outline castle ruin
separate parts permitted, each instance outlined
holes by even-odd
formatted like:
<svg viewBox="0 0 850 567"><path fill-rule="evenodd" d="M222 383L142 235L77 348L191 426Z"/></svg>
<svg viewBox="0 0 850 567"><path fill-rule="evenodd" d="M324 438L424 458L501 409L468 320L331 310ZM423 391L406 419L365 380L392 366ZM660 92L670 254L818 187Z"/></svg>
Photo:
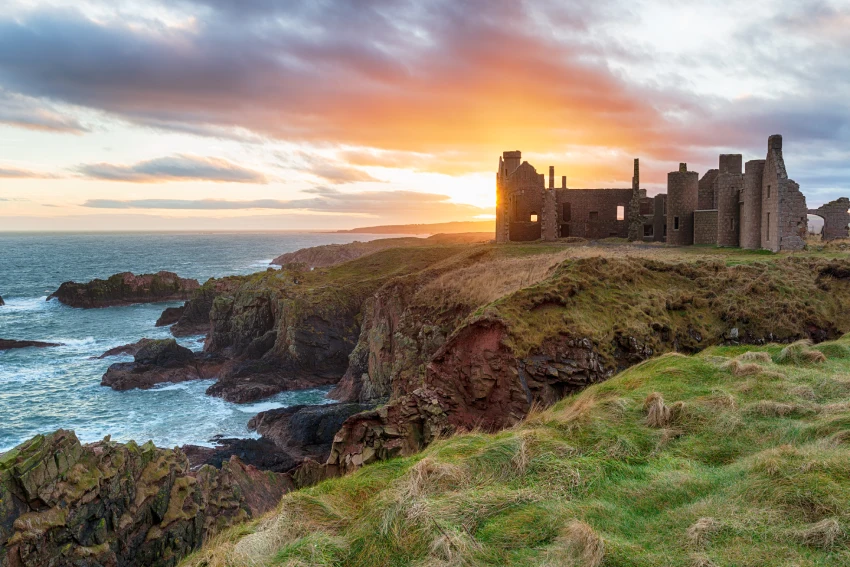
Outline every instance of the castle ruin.
<svg viewBox="0 0 850 567"><path fill-rule="evenodd" d="M678 170L668 174L667 193L650 197L640 187L639 160L635 159L631 188L576 189L567 187L567 176L561 176L561 187L556 189L554 167L549 167L548 188L544 176L526 161L521 161L521 151L507 151L500 157L496 180L496 241L500 243L515 241L553 240L569 237L596 239L611 237L627 238L631 241L664 242L674 245L710 245L773 250L799 250L804 247L809 213L824 218L823 240L848 237L850 218L850 200L842 198L810 211L797 183L788 178L782 152L782 136L769 136L766 159L743 162L741 154L725 154L720 156L718 169L711 169L700 178L697 172L689 171L685 163L680 164Z"/></svg>

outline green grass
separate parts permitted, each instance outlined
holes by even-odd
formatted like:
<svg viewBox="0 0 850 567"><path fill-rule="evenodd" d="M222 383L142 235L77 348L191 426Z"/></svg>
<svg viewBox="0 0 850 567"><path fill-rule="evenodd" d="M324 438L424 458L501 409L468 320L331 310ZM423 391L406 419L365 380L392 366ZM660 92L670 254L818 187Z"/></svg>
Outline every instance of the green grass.
<svg viewBox="0 0 850 567"><path fill-rule="evenodd" d="M228 532L183 564L195 566L253 565L387 566L507 565L704 566L850 566L850 334L837 341L816 345L711 348L695 356L672 354L652 359L529 417L518 427L492 435L470 432L436 442L418 455L367 466L354 474L287 495L276 514L245 529ZM813 350L825 356L799 355Z"/></svg>

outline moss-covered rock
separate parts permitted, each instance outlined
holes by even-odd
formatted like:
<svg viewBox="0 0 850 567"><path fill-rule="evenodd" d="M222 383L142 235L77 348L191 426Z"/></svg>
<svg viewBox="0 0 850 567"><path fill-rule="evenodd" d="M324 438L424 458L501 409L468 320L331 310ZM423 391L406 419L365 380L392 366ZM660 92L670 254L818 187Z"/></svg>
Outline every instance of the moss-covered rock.
<svg viewBox="0 0 850 567"><path fill-rule="evenodd" d="M218 469L207 466L196 472L191 471L185 455L178 450L161 450L148 443L141 447L132 442L124 445L106 440L88 445L80 444L73 432L60 430L50 435L39 435L0 457L0 565L107 567L116 565L139 566L171 566L197 547L212 534L223 528L257 516L273 508L284 493L291 489L293 482L288 475L262 472L233 458Z"/></svg>
<svg viewBox="0 0 850 567"><path fill-rule="evenodd" d="M65 305L82 308L94 308L139 303L147 303L182 300L188 299L194 290L198 289L199 284L196 280L183 278L171 272L161 271L155 274L135 275L129 272L118 273L105 280L96 279L86 283L64 282L59 289L48 297L48 301L55 298Z"/></svg>

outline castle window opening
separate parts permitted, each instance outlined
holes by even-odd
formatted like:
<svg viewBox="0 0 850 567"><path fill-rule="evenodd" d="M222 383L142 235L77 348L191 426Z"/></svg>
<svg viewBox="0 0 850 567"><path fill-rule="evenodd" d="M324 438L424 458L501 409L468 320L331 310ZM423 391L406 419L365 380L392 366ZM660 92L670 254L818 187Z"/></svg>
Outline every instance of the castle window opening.
<svg viewBox="0 0 850 567"><path fill-rule="evenodd" d="M768 185L767 190L767 198L770 198L771 196L771 185Z"/></svg>
<svg viewBox="0 0 850 567"><path fill-rule="evenodd" d="M592 221L597 221L598 219L598 211L590 211L589 214L589 220Z"/></svg>
<svg viewBox="0 0 850 567"><path fill-rule="evenodd" d="M538 222L538 215L535 213L531 213L530 216L530 222Z"/></svg>
<svg viewBox="0 0 850 567"><path fill-rule="evenodd" d="M654 229L653 225L644 225L643 228L643 233L644 237L653 237L654 235Z"/></svg>
<svg viewBox="0 0 850 567"><path fill-rule="evenodd" d="M569 203L564 203L563 206L563 219L566 223L567 222L571 221L571 204Z"/></svg>
<svg viewBox="0 0 850 567"><path fill-rule="evenodd" d="M667 238L667 225L666 222L663 226L663 237Z"/></svg>
<svg viewBox="0 0 850 567"><path fill-rule="evenodd" d="M678 231L679 229L680 221L679 223L679 218L678 216L674 216L674 225L673 230Z"/></svg>
<svg viewBox="0 0 850 567"><path fill-rule="evenodd" d="M766 241L770 241L770 214L768 211L766 219L766 233L767 231Z"/></svg>
<svg viewBox="0 0 850 567"><path fill-rule="evenodd" d="M616 219L619 221L625 220L625 207L621 205L616 206Z"/></svg>
<svg viewBox="0 0 850 567"><path fill-rule="evenodd" d="M729 228L730 230L734 230L734 218L730 218L729 221Z"/></svg>

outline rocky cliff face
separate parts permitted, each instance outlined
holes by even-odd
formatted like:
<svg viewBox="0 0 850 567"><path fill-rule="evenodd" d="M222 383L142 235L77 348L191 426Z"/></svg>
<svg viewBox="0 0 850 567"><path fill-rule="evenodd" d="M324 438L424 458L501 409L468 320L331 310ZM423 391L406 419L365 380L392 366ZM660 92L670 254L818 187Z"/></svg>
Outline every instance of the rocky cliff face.
<svg viewBox="0 0 850 567"><path fill-rule="evenodd" d="M709 262L666 263L657 261L594 258L566 263L540 284L522 289L463 320L451 331L447 319L417 313L416 297L396 292L384 297L379 291L367 316L346 377L335 393L342 399L360 399L375 391L390 396L387 406L349 418L338 433L327 465L344 472L371 461L418 451L437 436L475 428L494 430L510 426L522 419L534 404L546 405L654 355L670 351L695 352L713 344L788 342L802 338L822 341L850 331L850 278L846 277L848 263L792 258L761 264L730 266ZM434 352L427 346L428 331L437 338L432 345L440 344L443 332L448 336Z"/></svg>
<svg viewBox="0 0 850 567"><path fill-rule="evenodd" d="M210 313L214 302L217 297L231 294L248 279L242 276L232 276L223 278L212 278L206 282L192 293L190 298L185 304L178 320L171 326L170 333L176 337L208 334L210 330ZM164 310L161 320L166 315Z"/></svg>
<svg viewBox="0 0 850 567"><path fill-rule="evenodd" d="M218 530L268 512L293 485L290 476L258 471L234 458L224 463L220 470L207 466L193 472L181 451L157 449L153 445L119 444L108 440L82 446L72 432L60 430L50 436L38 436L0 457L0 565L12 567L43 566L115 567L119 566L158 567L172 566Z"/></svg>
<svg viewBox="0 0 850 567"><path fill-rule="evenodd" d="M55 298L65 305L82 308L94 308L139 303L147 303L188 299L192 292L200 286L196 280L181 278L174 273L162 271L154 274L135 275L129 272L116 274L105 280L97 279L87 283L64 282L59 289L48 297L48 301Z"/></svg>

